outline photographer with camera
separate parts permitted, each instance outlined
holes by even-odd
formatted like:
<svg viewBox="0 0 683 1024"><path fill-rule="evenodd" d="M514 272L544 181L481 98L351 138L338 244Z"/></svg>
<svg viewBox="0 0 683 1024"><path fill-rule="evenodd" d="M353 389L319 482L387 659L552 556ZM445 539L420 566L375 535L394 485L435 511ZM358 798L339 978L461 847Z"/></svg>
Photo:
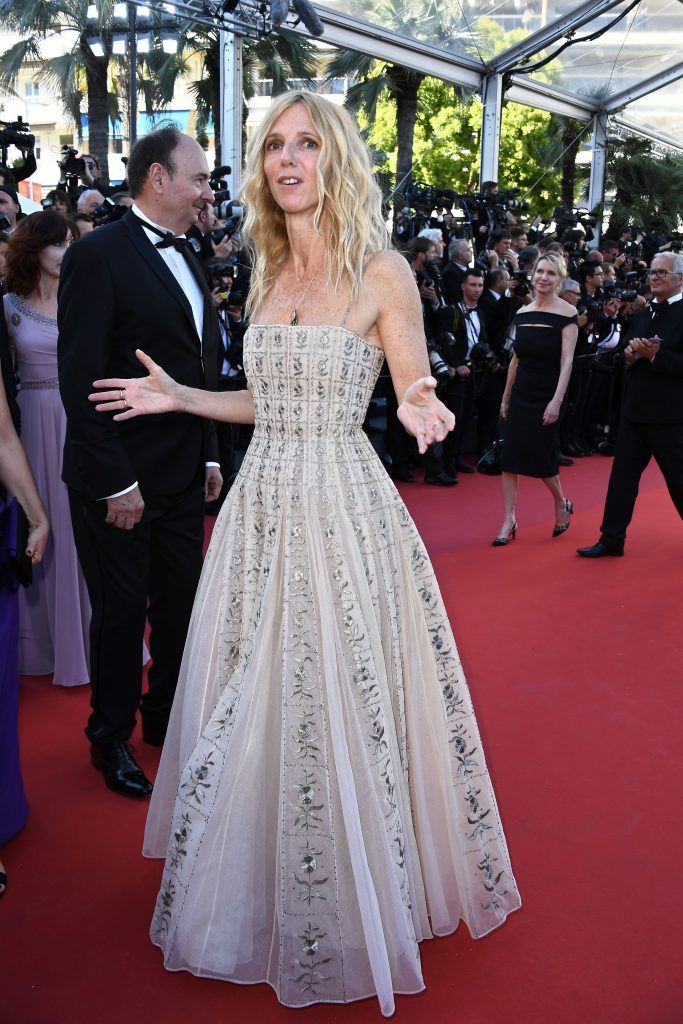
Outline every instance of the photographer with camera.
<svg viewBox="0 0 683 1024"><path fill-rule="evenodd" d="M610 303L606 309L603 285L605 274L600 263L591 259L586 259L579 268L580 288L580 303L577 307L577 314L585 314L585 322L579 329L570 379L560 427L560 442L562 451L567 457L578 458L592 454L594 449L587 439L582 437L589 373L589 360L593 359L596 351L596 338L609 329L608 320L613 319L617 311Z"/></svg>
<svg viewBox="0 0 683 1024"><path fill-rule="evenodd" d="M78 197L76 206L77 212L86 214L92 218L95 212L105 201L104 195L97 189L89 188L81 192Z"/></svg>
<svg viewBox="0 0 683 1024"><path fill-rule="evenodd" d="M18 220L21 216L21 208L17 192L14 189L7 186L0 186L0 230L3 230L7 235L11 235L16 229Z"/></svg>
<svg viewBox="0 0 683 1024"><path fill-rule="evenodd" d="M407 254L420 294L425 335L428 343L430 364L438 381L448 377L448 368L444 365L434 346L435 340L453 328L454 309L445 299L442 290L437 247L429 237L419 236L413 239ZM400 425L396 415L397 404L393 389L389 389L387 396L387 417L388 423L387 448L392 460L392 477L408 482L412 477L409 467L414 446L409 436ZM456 474L446 472L437 446L431 445L422 459L425 470L425 483L442 486L453 486L458 482ZM441 375L435 364L442 364Z"/></svg>
<svg viewBox="0 0 683 1024"><path fill-rule="evenodd" d="M67 193L61 189L53 189L47 193L41 201L42 210L51 210L67 218L71 218L73 211L73 207L70 199Z"/></svg>
<svg viewBox="0 0 683 1024"><path fill-rule="evenodd" d="M462 300L462 281L473 260L473 250L470 239L457 238L451 240L448 249L448 261L444 268L442 276L442 288L444 297L450 305L455 305Z"/></svg>
<svg viewBox="0 0 683 1024"><path fill-rule="evenodd" d="M499 367L499 362L488 341L483 316L478 305L484 288L483 271L477 267L466 270L462 283L463 300L452 308L451 328L436 335L432 346L440 357L440 363L430 354L432 370L442 386L442 400L456 416L456 427L443 443L443 464L446 475L457 478L457 472L472 473L473 469L463 459L464 448L475 411L480 416L478 450L482 448L482 440L495 439L499 404L494 406L485 400L491 379Z"/></svg>

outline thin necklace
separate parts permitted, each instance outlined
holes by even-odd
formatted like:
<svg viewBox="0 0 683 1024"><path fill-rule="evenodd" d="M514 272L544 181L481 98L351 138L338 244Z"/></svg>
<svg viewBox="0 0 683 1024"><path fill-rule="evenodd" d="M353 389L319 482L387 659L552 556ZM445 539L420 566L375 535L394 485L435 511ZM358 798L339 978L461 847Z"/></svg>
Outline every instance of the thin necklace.
<svg viewBox="0 0 683 1024"><path fill-rule="evenodd" d="M318 266L313 276L309 281L303 293L298 301L293 308L290 320L290 326L297 326L298 322L297 313L298 309L302 304L309 290L311 285L317 276L320 268Z"/></svg>

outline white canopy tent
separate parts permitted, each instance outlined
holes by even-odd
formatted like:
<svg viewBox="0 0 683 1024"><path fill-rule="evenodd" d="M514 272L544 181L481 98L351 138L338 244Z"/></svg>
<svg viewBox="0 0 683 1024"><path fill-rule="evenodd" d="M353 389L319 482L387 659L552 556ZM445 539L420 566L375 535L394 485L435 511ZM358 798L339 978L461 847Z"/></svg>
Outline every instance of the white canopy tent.
<svg viewBox="0 0 683 1024"><path fill-rule="evenodd" d="M460 85L479 94L483 102L481 180L496 180L503 98L592 123L590 205L598 204L604 195L606 145L609 131L631 131L654 140L660 150L683 152L683 0L422 0L328 0L327 5L313 4L323 24L325 43L356 51ZM171 4L155 0L134 0L135 5L176 11L179 15L223 29L223 162L233 166L235 187L240 165L240 104L234 101L240 90L240 35L261 35L273 29L269 18L278 0L263 3L258 0L180 0ZM285 24L296 31L307 32L292 9Z"/></svg>

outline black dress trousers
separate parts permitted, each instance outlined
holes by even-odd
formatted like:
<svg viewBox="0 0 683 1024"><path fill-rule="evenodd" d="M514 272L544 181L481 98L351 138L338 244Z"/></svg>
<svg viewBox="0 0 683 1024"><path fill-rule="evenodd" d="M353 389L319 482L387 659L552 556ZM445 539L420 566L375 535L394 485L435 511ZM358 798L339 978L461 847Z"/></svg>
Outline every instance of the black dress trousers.
<svg viewBox="0 0 683 1024"><path fill-rule="evenodd" d="M202 566L204 485L201 471L186 490L173 496L149 496L141 522L129 531L106 524L107 501L88 501L81 492L69 489L72 523L78 553L93 607L90 631L92 710L85 732L91 742L112 743L126 740L134 729L136 712L139 706L144 723L165 726L171 709L192 608ZM149 690L142 696L142 656L145 621L148 616L151 625L150 652L153 661L148 674Z"/></svg>
<svg viewBox="0 0 683 1024"><path fill-rule="evenodd" d="M609 481L601 532L606 539L617 545L622 545L632 517L642 475L653 455L663 475L673 502L681 518L683 518L683 423L650 423L634 422L622 416L617 439L616 449Z"/></svg>

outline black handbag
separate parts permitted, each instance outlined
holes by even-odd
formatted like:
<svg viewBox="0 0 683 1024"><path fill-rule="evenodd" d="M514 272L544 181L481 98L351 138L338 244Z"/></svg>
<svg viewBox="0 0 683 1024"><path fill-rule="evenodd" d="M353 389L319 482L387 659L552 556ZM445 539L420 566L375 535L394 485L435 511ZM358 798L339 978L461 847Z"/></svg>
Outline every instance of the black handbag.
<svg viewBox="0 0 683 1024"><path fill-rule="evenodd" d="M26 554L29 531L29 524L23 509L15 498L10 498L5 502L0 495L0 587L5 587L12 592L16 591L20 585L26 587L31 584L33 577L31 560Z"/></svg>
<svg viewBox="0 0 683 1024"><path fill-rule="evenodd" d="M502 463L503 439L494 442L479 458L476 463L476 468L480 473L490 476L498 476L502 474Z"/></svg>

